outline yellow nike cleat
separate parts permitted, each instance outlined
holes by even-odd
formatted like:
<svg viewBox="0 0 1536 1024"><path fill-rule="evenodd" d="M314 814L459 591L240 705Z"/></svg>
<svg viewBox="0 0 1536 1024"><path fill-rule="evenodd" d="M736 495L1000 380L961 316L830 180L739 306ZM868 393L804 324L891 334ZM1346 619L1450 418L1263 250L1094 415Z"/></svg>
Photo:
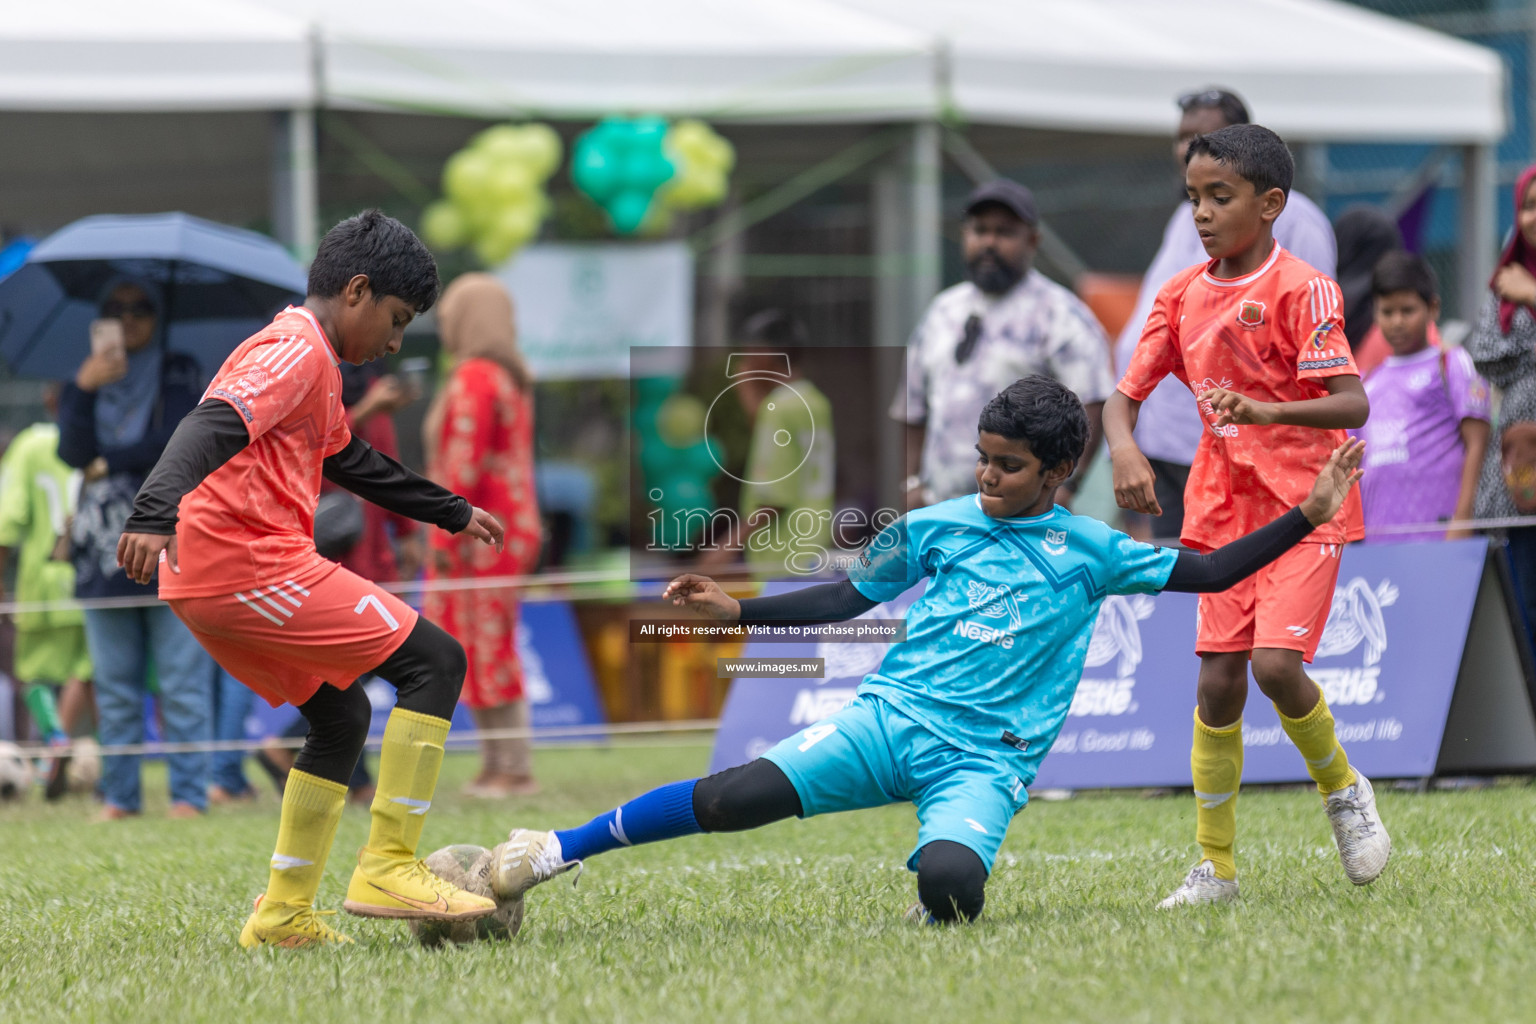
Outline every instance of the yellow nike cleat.
<svg viewBox="0 0 1536 1024"><path fill-rule="evenodd" d="M359 863L352 876L343 906L348 912L358 916L405 919L467 921L490 915L498 909L494 900L468 892L436 876L419 860L388 860L364 847L359 853Z"/></svg>
<svg viewBox="0 0 1536 1024"><path fill-rule="evenodd" d="M295 905L266 901L264 896L258 896L252 913L243 927L239 937L239 945L248 949L266 946L285 948L297 948L315 945L338 945L353 944L353 940L319 920L319 916L333 916L335 911L317 911L306 905Z"/></svg>

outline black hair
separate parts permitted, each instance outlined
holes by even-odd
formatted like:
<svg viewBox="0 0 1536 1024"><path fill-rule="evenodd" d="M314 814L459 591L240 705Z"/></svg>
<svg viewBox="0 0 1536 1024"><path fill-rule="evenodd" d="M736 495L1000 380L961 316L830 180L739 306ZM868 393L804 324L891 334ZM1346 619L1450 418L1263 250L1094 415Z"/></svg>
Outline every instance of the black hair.
<svg viewBox="0 0 1536 1024"><path fill-rule="evenodd" d="M1241 98L1229 90L1218 87L1211 87L1204 90L1183 95L1178 98L1178 104L1183 113L1201 109L1214 109L1219 110L1228 126L1250 123L1251 119L1248 109Z"/></svg>
<svg viewBox="0 0 1536 1024"><path fill-rule="evenodd" d="M328 231L320 243L308 274L308 294L326 299L339 295L353 276L367 275L376 302L387 296L395 296L408 303L418 315L430 309L438 298L440 286L435 260L427 248L408 227L377 209L369 209L338 224Z"/></svg>
<svg viewBox="0 0 1536 1024"><path fill-rule="evenodd" d="M1089 430L1087 415L1077 395L1057 380L1043 375L1031 375L1015 381L991 400L980 414L978 430L1026 442L1045 470L1080 459L1086 447Z"/></svg>
<svg viewBox="0 0 1536 1024"><path fill-rule="evenodd" d="M1372 271L1371 287L1372 295L1380 297L1396 292L1411 291L1419 295L1426 305L1432 305L1439 298L1437 278L1432 268L1423 257L1405 250L1386 253L1377 263Z"/></svg>
<svg viewBox="0 0 1536 1024"><path fill-rule="evenodd" d="M1186 167L1196 154L1203 154L1229 167L1254 186L1256 192L1261 194L1273 188L1280 188L1288 197L1294 176L1294 160L1284 141L1275 132L1258 125L1237 123L1206 134L1195 136L1190 142L1185 159Z"/></svg>
<svg viewBox="0 0 1536 1024"><path fill-rule="evenodd" d="M744 321L739 330L739 338L745 344L790 347L802 347L808 344L808 336L802 322L782 309L770 308L755 313Z"/></svg>

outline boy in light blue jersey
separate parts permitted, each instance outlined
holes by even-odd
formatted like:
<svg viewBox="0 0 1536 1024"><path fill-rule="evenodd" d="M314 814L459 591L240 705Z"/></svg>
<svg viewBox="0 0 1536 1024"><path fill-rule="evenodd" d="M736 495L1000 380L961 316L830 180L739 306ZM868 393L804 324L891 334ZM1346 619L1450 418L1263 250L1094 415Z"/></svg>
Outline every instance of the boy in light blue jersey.
<svg viewBox="0 0 1536 1024"><path fill-rule="evenodd" d="M1049 377L1023 377L993 399L980 416L976 471L978 492L911 512L874 538L846 580L738 603L709 578L685 573L668 585L663 597L723 622L831 622L853 618L928 577L926 591L908 610L906 642L892 646L879 669L865 678L853 702L743 766L658 788L575 829L547 832L515 829L497 851L492 887L506 901L595 854L625 846L696 833L744 830L777 820L911 801L917 808L920 834L907 864L918 876L919 904L908 913L918 920L974 920L984 905L984 885L1010 822L1027 801L1027 789L1062 726L1079 680L1099 606L1108 594L1221 591L1272 561L1337 512L1359 475L1362 443L1351 441L1334 452L1307 499L1274 522L1207 555L1153 547L1054 504L1054 489L1073 472L1089 434L1086 414L1074 393Z"/></svg>

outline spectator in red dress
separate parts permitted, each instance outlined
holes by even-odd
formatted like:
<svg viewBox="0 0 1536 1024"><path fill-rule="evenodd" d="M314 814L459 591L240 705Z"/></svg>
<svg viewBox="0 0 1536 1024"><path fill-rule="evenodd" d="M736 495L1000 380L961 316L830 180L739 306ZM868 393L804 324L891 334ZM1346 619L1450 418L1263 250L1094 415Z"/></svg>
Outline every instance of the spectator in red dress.
<svg viewBox="0 0 1536 1024"><path fill-rule="evenodd" d="M463 274L446 289L437 308L440 340L455 364L428 412L423 426L429 476L465 495L471 503L492 513L505 525L505 551L477 550L446 534L431 539L428 580L486 579L531 573L537 565L541 544L541 524L534 490L532 377L517 348L511 296L495 278L481 273ZM469 707L480 730L526 729L530 720L516 638L518 607L515 590L503 586L460 590L428 590L425 612L464 645L469 665L460 699ZM537 792L526 737L482 740L482 770L464 789L469 795L496 798Z"/></svg>

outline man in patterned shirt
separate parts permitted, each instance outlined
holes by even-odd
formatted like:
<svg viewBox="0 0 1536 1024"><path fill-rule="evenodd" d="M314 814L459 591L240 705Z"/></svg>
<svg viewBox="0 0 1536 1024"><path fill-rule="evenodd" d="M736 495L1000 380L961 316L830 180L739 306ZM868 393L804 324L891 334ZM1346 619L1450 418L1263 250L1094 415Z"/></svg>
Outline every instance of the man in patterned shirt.
<svg viewBox="0 0 1536 1024"><path fill-rule="evenodd" d="M1075 393L1086 409L1090 430L1086 452L1059 493L1065 500L1073 493L1100 445L1102 405L1114 389L1108 339L1089 309L1072 292L1031 268L1039 240L1037 205L1030 190L1012 180L1000 179L979 186L966 201L962 243L968 280L943 291L933 300L909 343L905 386L893 405L891 416L907 425L906 499L909 509L974 492L975 430L978 417L991 398L1017 379L1038 373L1058 380Z"/></svg>

